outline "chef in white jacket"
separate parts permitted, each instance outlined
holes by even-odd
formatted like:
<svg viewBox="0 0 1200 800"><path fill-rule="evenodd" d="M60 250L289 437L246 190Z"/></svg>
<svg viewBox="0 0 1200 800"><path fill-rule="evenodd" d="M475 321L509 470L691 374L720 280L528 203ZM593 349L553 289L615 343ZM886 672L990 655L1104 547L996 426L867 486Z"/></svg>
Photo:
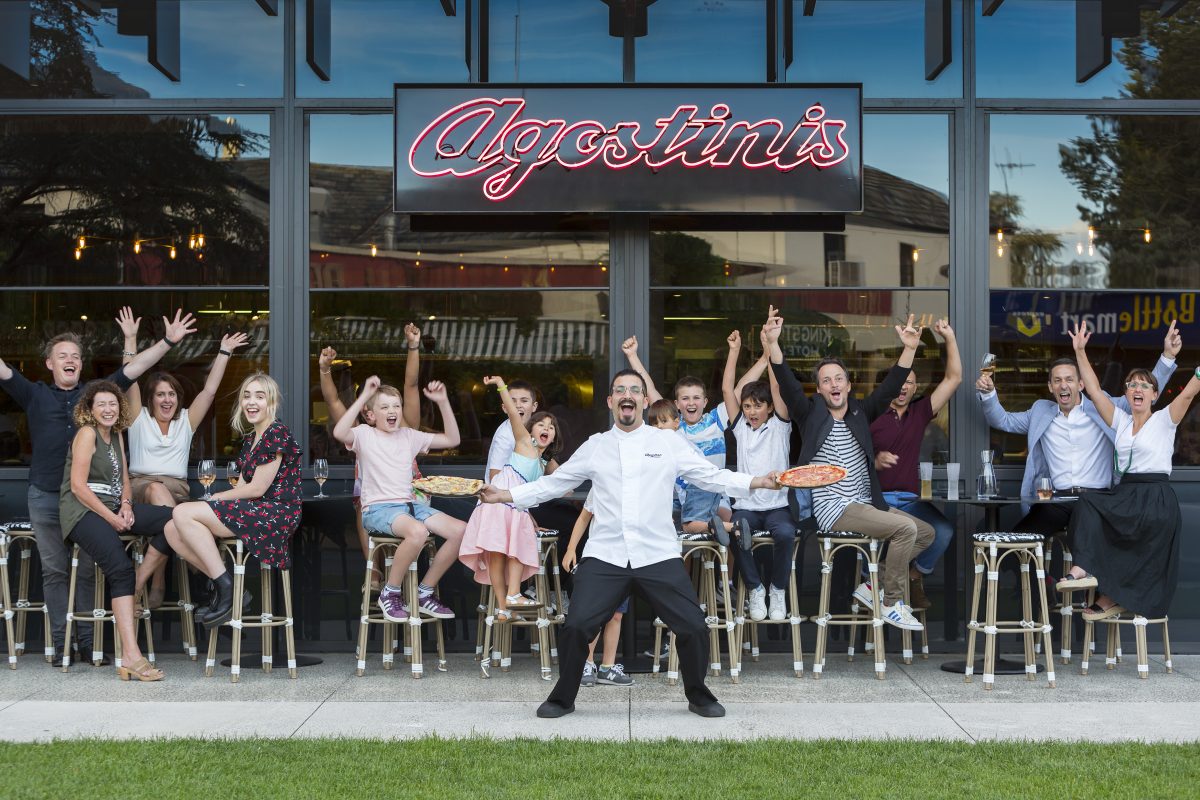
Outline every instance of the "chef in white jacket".
<svg viewBox="0 0 1200 800"><path fill-rule="evenodd" d="M707 668L708 627L681 557L681 550L671 512L673 487L677 476L704 489L743 498L753 489L779 487L776 474L756 477L716 468L693 446L672 431L656 429L642 422L648 387L633 370L623 370L614 375L608 400L615 424L608 431L591 436L558 470L533 482L505 490L486 485L479 494L483 502L510 502L523 510L570 491L590 478L596 512L583 556L575 570L575 586L569 613L559 636L560 678L549 697L537 710L538 717L555 718L573 711L589 643L631 590L637 590L675 634L689 711L705 717L724 716L724 709L704 684Z"/></svg>

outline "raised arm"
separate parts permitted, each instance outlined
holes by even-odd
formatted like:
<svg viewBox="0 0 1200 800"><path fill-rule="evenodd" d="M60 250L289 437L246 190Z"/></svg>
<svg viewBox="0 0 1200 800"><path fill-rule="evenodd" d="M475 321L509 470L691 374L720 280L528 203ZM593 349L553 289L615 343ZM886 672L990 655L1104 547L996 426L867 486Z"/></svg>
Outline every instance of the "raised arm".
<svg viewBox="0 0 1200 800"><path fill-rule="evenodd" d="M330 418L335 425L345 416L347 409L339 394L332 378L332 365L337 356L337 351L333 348L327 346L321 350L318 360L319 381L322 398L329 411Z"/></svg>
<svg viewBox="0 0 1200 800"><path fill-rule="evenodd" d="M735 420L740 408L738 389L735 385L736 364L741 347L741 338L739 330L733 330L727 338L728 352L723 372L721 387L723 401L726 407L727 414L730 420Z"/></svg>
<svg viewBox="0 0 1200 800"><path fill-rule="evenodd" d="M173 319L163 317L164 329L163 338L133 358L123 369L126 377L131 381L135 381L157 363L170 349L179 344L182 339L196 331L196 321L190 313L185 314L178 308Z"/></svg>
<svg viewBox="0 0 1200 800"><path fill-rule="evenodd" d="M932 410L935 415L946 405L962 383L963 375L962 364L955 333L946 319L941 319L934 323L933 328L934 332L942 336L946 344L946 371L943 379L934 390L931 395Z"/></svg>
<svg viewBox="0 0 1200 800"><path fill-rule="evenodd" d="M438 449L445 449L457 447L461 440L457 422L449 402L447 390L441 381L431 381L424 390L424 395L438 407L443 423L443 432L434 435L430 447Z"/></svg>
<svg viewBox="0 0 1200 800"><path fill-rule="evenodd" d="M419 371L421 331L415 324L410 322L405 325L404 331L407 350L404 383L402 389L403 415L404 422L411 428L419 430L421 417L420 402Z"/></svg>
<svg viewBox="0 0 1200 800"><path fill-rule="evenodd" d="M784 402L779 388L779 384L773 369L766 369L768 377L772 400L776 416L785 421L790 421L790 414ZM762 331L760 331L760 341L763 346L763 354L760 361L765 369L769 362L767 353L766 338Z"/></svg>
<svg viewBox="0 0 1200 800"><path fill-rule="evenodd" d="M335 424L332 434L335 438L344 445L349 446L353 444L355 423L366 402L382 384L378 376L372 374L364 383L359 395L351 406L341 416Z"/></svg>
<svg viewBox="0 0 1200 800"><path fill-rule="evenodd" d="M1114 405L1112 399L1102 390L1099 380L1086 355L1086 345L1091 336L1086 323L1076 326L1071 332L1072 345L1074 350L1083 387L1099 412L1106 425L1112 426L1114 415Z"/></svg>
<svg viewBox="0 0 1200 800"><path fill-rule="evenodd" d="M193 400L187 411L191 428L195 431L211 407L233 352L237 349L246 345L248 341L247 335L243 333L226 334L221 340L218 353L214 359L208 376L202 389Z"/></svg>
<svg viewBox="0 0 1200 800"><path fill-rule="evenodd" d="M519 445L522 441L527 441L529 437L527 428L509 394L507 386L502 377L498 376L485 376L482 381L487 385L493 385L498 388L503 410L505 411L515 443Z"/></svg>
<svg viewBox="0 0 1200 800"><path fill-rule="evenodd" d="M123 337L122 364L128 366L137 355L137 339L141 321L140 317L135 318L130 306L124 306L119 310L116 320ZM142 400L140 387L136 379L125 392L129 406L131 419L135 419L140 414L142 407Z"/></svg>
<svg viewBox="0 0 1200 800"><path fill-rule="evenodd" d="M1198 367L1178 395L1171 403L1168 408L1173 422L1177 425L1181 423L1191 404L1200 391L1200 367Z"/></svg>
<svg viewBox="0 0 1200 800"><path fill-rule="evenodd" d="M0 358L0 381L6 381L11 379L15 372L6 364L2 358Z"/></svg>
<svg viewBox="0 0 1200 800"><path fill-rule="evenodd" d="M647 384L647 405L652 404L663 398L638 355L638 344L636 336L631 336L623 342L622 349L629 363L631 369L638 373Z"/></svg>
<svg viewBox="0 0 1200 800"><path fill-rule="evenodd" d="M760 335L772 372L778 383L778 391L784 406L787 410L789 417L798 424L804 420L812 406L812 400L804 393L802 385L785 362L778 340L782 329L783 319L778 314L778 310L771 306Z"/></svg>

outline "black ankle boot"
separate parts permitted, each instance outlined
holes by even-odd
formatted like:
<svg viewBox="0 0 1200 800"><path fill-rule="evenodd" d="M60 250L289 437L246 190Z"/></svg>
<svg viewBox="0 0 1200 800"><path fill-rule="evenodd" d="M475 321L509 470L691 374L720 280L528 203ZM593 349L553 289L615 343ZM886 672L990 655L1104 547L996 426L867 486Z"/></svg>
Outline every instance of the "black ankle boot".
<svg viewBox="0 0 1200 800"><path fill-rule="evenodd" d="M231 574L227 571L213 580L215 592L208 614L202 617L200 621L205 628L214 628L232 619L233 603L233 583Z"/></svg>

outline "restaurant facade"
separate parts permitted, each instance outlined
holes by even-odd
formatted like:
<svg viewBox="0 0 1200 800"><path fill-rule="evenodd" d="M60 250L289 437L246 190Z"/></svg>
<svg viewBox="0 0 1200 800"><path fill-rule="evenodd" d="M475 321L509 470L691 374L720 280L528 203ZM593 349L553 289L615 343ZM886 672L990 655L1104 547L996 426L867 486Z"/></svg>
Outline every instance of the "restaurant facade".
<svg viewBox="0 0 1200 800"><path fill-rule="evenodd" d="M66 329L84 337L89 378L120 364L116 309L129 304L143 319L143 345L161 335L160 317L179 307L197 314L201 328L165 361L190 392L199 389L223 332L249 331L252 343L234 358L213 411L196 432L191 459L229 460L238 446L227 424L237 381L257 369L271 372L285 393L281 414L307 454L333 465L327 490L348 491L353 459L330 436L329 410L318 392L317 353L337 348L334 376L346 399L369 374L401 382L406 322L422 328L422 378L445 381L463 438L459 447L421 460L426 472L479 476L502 410L480 380L488 373L531 380L561 422L567 454L608 421L604 398L630 334L660 387L697 374L717 401L728 333L738 328L747 344L740 370L759 355L757 332L771 303L782 310L784 354L802 376L824 355L843 357L861 394L899 353L893 326L911 314L925 324L946 316L957 332L967 380L925 435L928 460L960 463L970 489L984 449L994 449L1003 491L1017 492L1025 459L1025 437L987 430L972 384L983 353L995 353L1001 402L1017 411L1046 395L1046 364L1069 353L1068 326L1093 323L1092 357L1111 392L1131 366L1152 366L1173 319L1185 343L1168 399L1200 363L1200 0L0 0L0 357L30 377L43 378L41 344ZM349 649L362 571L353 531L336 515L305 535L318 555L298 631L312 646ZM1200 553L1194 520L1200 508L1200 407L1179 426L1173 480L1186 520L1172 637L1184 648L1200 646ZM0 510L6 519L22 518L30 442L22 409L0 392ZM915 368L924 387L942 379L945 348L927 331ZM962 621L932 610L934 639L961 637ZM464 643L473 628L473 605L465 599L455 631ZM441 425L430 407L422 423Z"/></svg>

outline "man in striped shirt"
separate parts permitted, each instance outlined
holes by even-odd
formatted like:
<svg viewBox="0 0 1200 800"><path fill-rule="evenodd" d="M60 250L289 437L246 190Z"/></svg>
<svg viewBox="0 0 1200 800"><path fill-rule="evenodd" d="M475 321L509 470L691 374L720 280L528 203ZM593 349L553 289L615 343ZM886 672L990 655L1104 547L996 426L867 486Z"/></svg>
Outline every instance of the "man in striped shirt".
<svg viewBox="0 0 1200 800"><path fill-rule="evenodd" d="M891 625L915 631L923 628L903 601L910 561L933 542L935 532L929 524L906 513L889 507L883 496L874 463L875 456L869 424L883 413L900 391L911 370L921 333L910 314L906 326L895 326L905 349L883 381L862 402L853 396L848 372L840 360L830 357L819 362L814 375L818 396L810 397L786 363L778 343L783 321L772 306L762 334L770 351L771 366L793 422L801 431L802 445L798 463L835 464L849 471L844 480L812 492L813 514L821 530L852 531L888 542L886 562L883 569L881 617ZM855 599L869 607L871 603L870 587L864 582L854 591Z"/></svg>

